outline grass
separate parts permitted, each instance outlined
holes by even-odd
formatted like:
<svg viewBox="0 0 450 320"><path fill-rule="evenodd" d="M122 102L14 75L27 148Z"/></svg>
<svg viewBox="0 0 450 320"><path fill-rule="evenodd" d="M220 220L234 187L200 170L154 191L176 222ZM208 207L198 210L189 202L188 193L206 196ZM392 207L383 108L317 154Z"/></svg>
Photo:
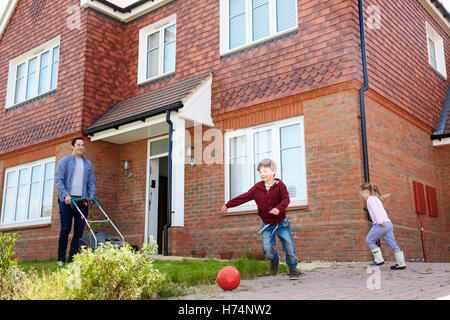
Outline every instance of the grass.
<svg viewBox="0 0 450 320"><path fill-rule="evenodd" d="M26 272L30 271L31 269L35 269L41 277L43 273L50 273L57 270L58 269L57 262L56 260L41 261L33 260L26 260L24 261L20 261L18 264L21 268L23 270Z"/></svg>
<svg viewBox="0 0 450 320"><path fill-rule="evenodd" d="M241 258L233 260L201 259L191 259L185 258L181 260L154 260L154 266L161 272L165 274L168 281L163 287L160 293L161 297L180 296L185 294L187 288L203 285L212 284L216 282L217 273L225 266L233 266L239 271L242 279L248 279L261 276L268 275L270 266L268 261L261 261L245 258ZM34 268L40 276L53 272L59 268L55 259L48 261L23 261L19 262L19 266L26 272ZM288 272L288 267L280 263L279 268L280 272L284 273Z"/></svg>
<svg viewBox="0 0 450 320"><path fill-rule="evenodd" d="M269 271L269 262L250 259L241 258L234 260L224 261L213 259L198 260L188 259L184 259L176 261L156 260L154 262L155 267L167 275L168 279L173 282L190 286L209 284L215 283L217 275L221 268L228 266L233 266L240 272L242 280L260 276L268 275ZM284 265L280 265L280 272L287 272L288 268Z"/></svg>

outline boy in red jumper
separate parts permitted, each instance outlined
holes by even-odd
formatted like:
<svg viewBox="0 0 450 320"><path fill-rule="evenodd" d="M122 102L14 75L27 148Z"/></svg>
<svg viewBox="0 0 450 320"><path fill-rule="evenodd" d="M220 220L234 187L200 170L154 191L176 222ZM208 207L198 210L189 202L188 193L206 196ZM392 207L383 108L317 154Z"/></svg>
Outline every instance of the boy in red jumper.
<svg viewBox="0 0 450 320"><path fill-rule="evenodd" d="M227 208L235 207L252 200L255 200L261 220L260 232L262 236L263 244L263 251L267 259L271 260L271 275L276 275L278 272L279 256L277 251L273 247L276 243L275 235L278 236L282 244L282 248L286 255L286 263L289 268L289 277L293 280L298 279L299 273L297 270L297 261L290 228L290 222L286 216L286 209L290 201L289 194L285 184L279 179L275 179L276 169L276 165L271 159L263 159L258 165L258 171L262 180L254 185L248 192L242 194L232 199L222 206L222 212L227 212Z"/></svg>

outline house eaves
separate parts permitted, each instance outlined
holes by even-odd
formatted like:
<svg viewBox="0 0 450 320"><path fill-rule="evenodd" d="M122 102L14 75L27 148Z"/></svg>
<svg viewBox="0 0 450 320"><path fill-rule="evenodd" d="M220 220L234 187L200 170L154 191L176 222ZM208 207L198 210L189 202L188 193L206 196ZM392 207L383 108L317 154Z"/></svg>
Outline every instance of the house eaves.
<svg viewBox="0 0 450 320"><path fill-rule="evenodd" d="M7 2L5 6L5 8L3 12L0 16L0 39L1 39L6 28L12 16L19 1L20 0L6 0Z"/></svg>
<svg viewBox="0 0 450 320"><path fill-rule="evenodd" d="M116 0L80 0L80 6L84 8L90 8L100 12L109 16L124 23L127 23L174 0L146 0L128 1L126 5L121 5L121 2Z"/></svg>
<svg viewBox="0 0 450 320"><path fill-rule="evenodd" d="M450 35L450 14L439 0L417 0L428 13L436 22L449 37Z"/></svg>

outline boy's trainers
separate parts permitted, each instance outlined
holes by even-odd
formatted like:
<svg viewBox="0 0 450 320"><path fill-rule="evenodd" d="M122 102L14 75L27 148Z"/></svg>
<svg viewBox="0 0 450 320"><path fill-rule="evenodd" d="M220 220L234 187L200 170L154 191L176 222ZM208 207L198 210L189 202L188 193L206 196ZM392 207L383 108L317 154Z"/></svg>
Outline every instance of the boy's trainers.
<svg viewBox="0 0 450 320"><path fill-rule="evenodd" d="M57 263L59 267L62 267L66 264L62 261L58 261Z"/></svg>
<svg viewBox="0 0 450 320"><path fill-rule="evenodd" d="M289 273L288 275L290 280L298 280L300 275L300 272L295 268L291 268L289 269Z"/></svg>
<svg viewBox="0 0 450 320"><path fill-rule="evenodd" d="M275 262L270 261L270 275L274 276L278 274L279 260L278 260Z"/></svg>

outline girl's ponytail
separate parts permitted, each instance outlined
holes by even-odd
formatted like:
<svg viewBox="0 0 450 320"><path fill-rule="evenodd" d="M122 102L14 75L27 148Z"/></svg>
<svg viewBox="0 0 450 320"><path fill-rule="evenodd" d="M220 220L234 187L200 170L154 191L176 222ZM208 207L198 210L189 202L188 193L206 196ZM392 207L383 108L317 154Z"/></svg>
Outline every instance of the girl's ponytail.
<svg viewBox="0 0 450 320"><path fill-rule="evenodd" d="M374 195L378 197L382 201L389 197L392 194L388 193L386 194L382 193L379 187L375 185L373 185L369 183L364 183L360 186L360 190L365 191L363 190L368 190L372 196L373 195Z"/></svg>

